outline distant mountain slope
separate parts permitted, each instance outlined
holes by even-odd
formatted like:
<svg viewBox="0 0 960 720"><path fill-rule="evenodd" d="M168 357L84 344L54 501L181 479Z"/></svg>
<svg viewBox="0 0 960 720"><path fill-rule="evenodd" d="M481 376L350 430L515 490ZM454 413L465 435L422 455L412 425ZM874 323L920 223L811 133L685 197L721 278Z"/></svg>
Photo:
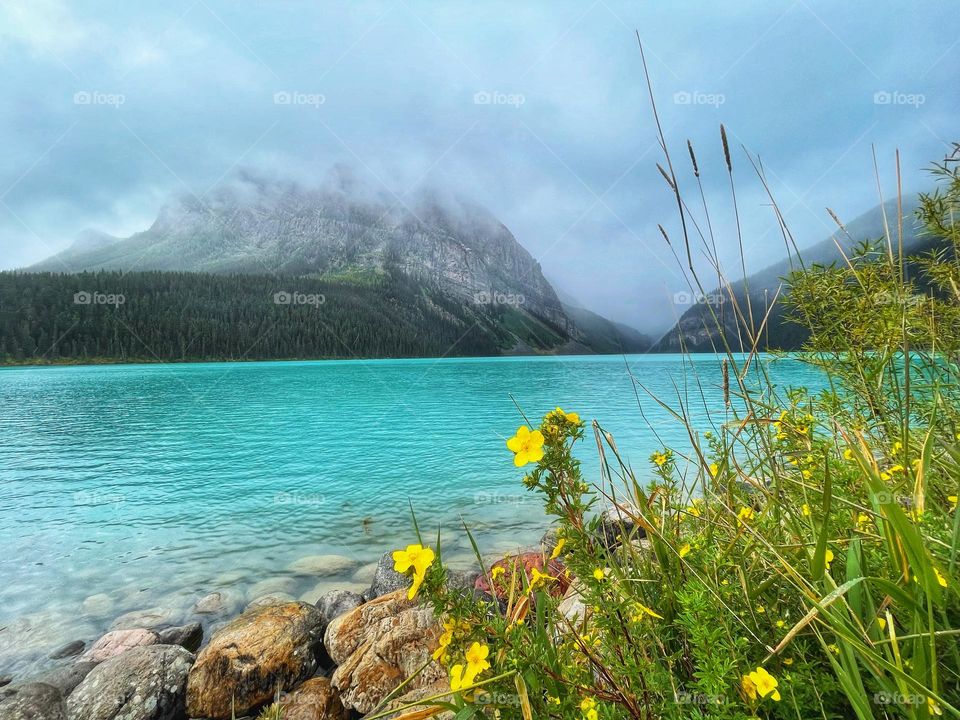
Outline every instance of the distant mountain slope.
<svg viewBox="0 0 960 720"><path fill-rule="evenodd" d="M803 328L787 320L782 300L787 290L782 281L792 270L801 268L797 257L778 262L732 285L742 315L747 316L747 287L753 311L754 326L759 328L767 308L780 289L780 301L774 304L769 316L767 331L762 338L763 349L798 350L808 336ZM800 252L803 264L807 267L817 264L826 265L842 260L837 244L847 252L864 240L875 241L885 236L884 214L895 238L897 225L897 201L892 200L870 210L846 225L846 234L839 230L832 236ZM677 324L653 345L653 352L711 352L719 347L719 331L707 305L703 300L684 312ZM916 200L905 201L903 208L903 241L905 254L918 255L941 245L939 240L923 234L915 215ZM736 315L727 290L715 290L707 294L715 313L722 317L728 341L734 343L733 350L739 350Z"/></svg>
<svg viewBox="0 0 960 720"><path fill-rule="evenodd" d="M149 273L176 273L178 278L158 287L177 287L197 301L191 311L200 314L201 322L218 323L224 298L219 293L207 294L180 274L193 273L239 277L231 283L256 322L270 320L272 309L261 304L265 286L303 288L321 283L334 296L345 294L371 311L358 313L357 328L382 326L382 317L393 317L402 324L395 331L411 335L411 342L363 342L357 352L369 356L384 354L441 354L447 350L425 327L432 317L442 324L438 337L447 338L447 325L470 335L470 354L590 352L635 352L649 348L650 341L633 329L610 322L586 310L566 308L532 256L517 241L507 228L486 210L471 203L424 194L406 203L359 188L349 173L338 168L320 188L267 180L246 172L201 199L183 196L165 206L149 229L124 239L87 231L70 248L25 270L29 273L83 273L108 271L103 277L142 283L138 291L155 287ZM296 351L342 356L344 352L314 341ZM167 342L182 343L183 331L173 323L162 334ZM5 284L33 287L23 275L7 275ZM410 313L396 313L382 304L404 303ZM20 350L32 343L29 337L17 341ZM169 302L184 305L173 290ZM236 349L224 337L229 357ZM288 340L277 339L277 346L290 347ZM54 276L47 276L47 284L59 285ZM450 351L462 355L463 345Z"/></svg>

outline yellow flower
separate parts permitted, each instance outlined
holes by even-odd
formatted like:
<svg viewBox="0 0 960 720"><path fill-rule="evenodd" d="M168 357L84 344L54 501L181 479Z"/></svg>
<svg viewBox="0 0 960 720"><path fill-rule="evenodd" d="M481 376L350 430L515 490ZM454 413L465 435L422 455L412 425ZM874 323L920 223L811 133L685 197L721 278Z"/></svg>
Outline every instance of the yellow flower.
<svg viewBox="0 0 960 720"><path fill-rule="evenodd" d="M598 711L592 708L585 713L585 720L598 720Z"/></svg>
<svg viewBox="0 0 960 720"><path fill-rule="evenodd" d="M851 449L849 448L848 448L843 451L843 455L844 459L849 460L847 461L852 460L854 459L854 455Z"/></svg>
<svg viewBox="0 0 960 720"><path fill-rule="evenodd" d="M596 568L593 572L593 576L596 580L600 581L604 579L605 575L604 569L600 568Z"/></svg>
<svg viewBox="0 0 960 720"><path fill-rule="evenodd" d="M502 566L495 566L491 571L490 575L492 580L496 580L499 577L505 574L505 568Z"/></svg>
<svg viewBox="0 0 960 720"><path fill-rule="evenodd" d="M580 704L580 709L584 712L588 711L595 708L596 704L595 700L591 697L587 697L582 700Z"/></svg>
<svg viewBox="0 0 960 720"><path fill-rule="evenodd" d="M811 513L810 508L808 504L804 503L802 506L802 513L805 517L809 517Z"/></svg>
<svg viewBox="0 0 960 720"><path fill-rule="evenodd" d="M556 559L561 553L566 541L564 538L560 538L557 542L550 556L550 559Z"/></svg>
<svg viewBox="0 0 960 720"><path fill-rule="evenodd" d="M701 498L697 498L692 501L692 505L686 508L687 513L694 517L701 517L701 509L700 509L703 504L703 500Z"/></svg>
<svg viewBox="0 0 960 720"><path fill-rule="evenodd" d="M834 554L831 549L827 549L825 553L825 569L829 570L832 562L834 558Z"/></svg>
<svg viewBox="0 0 960 720"><path fill-rule="evenodd" d="M783 660L783 664L787 666L791 666L794 662L793 658L784 658Z"/></svg>
<svg viewBox="0 0 960 720"><path fill-rule="evenodd" d="M738 521L738 525L747 521L752 520L755 514L753 508L747 507L742 507L737 516Z"/></svg>
<svg viewBox="0 0 960 720"><path fill-rule="evenodd" d="M947 579L941 574L938 568L934 568L934 572L938 582L942 587L946 588L948 585Z"/></svg>
<svg viewBox="0 0 960 720"><path fill-rule="evenodd" d="M939 705L932 697L928 697L926 701L927 702L928 712L931 716L935 715L938 716L942 716L943 714L942 708Z"/></svg>
<svg viewBox="0 0 960 720"><path fill-rule="evenodd" d="M784 620L781 619L776 621L776 627L781 629L784 628L786 624Z"/></svg>
<svg viewBox="0 0 960 720"><path fill-rule="evenodd" d="M452 691L456 691L468 689L472 684L473 678L468 677L467 671L462 664L456 664L450 668L450 686Z"/></svg>
<svg viewBox="0 0 960 720"><path fill-rule="evenodd" d="M764 614L765 612L765 608L763 605L760 605L756 606L756 612L759 614Z"/></svg>
<svg viewBox="0 0 960 720"><path fill-rule="evenodd" d="M633 605L634 613L631 619L635 622L638 622L647 616L659 619L663 619L662 616L646 606L638 602L634 602Z"/></svg>
<svg viewBox="0 0 960 720"><path fill-rule="evenodd" d="M529 590L532 591L540 584L545 584L547 580L553 581L558 578L545 574L535 567L531 569L531 577L529 585Z"/></svg>
<svg viewBox="0 0 960 720"><path fill-rule="evenodd" d="M435 557L433 549L425 548L419 544L407 546L406 550L398 550L391 553L395 564L394 569L400 573L406 573L412 566L416 573L423 574L432 563Z"/></svg>
<svg viewBox="0 0 960 720"><path fill-rule="evenodd" d="M408 599L413 599L424 581L426 571L435 559L435 555L433 550L417 544L408 546L405 550L394 551L392 555L395 565L395 571L406 574L412 567L413 571L413 582L408 592Z"/></svg>
<svg viewBox="0 0 960 720"><path fill-rule="evenodd" d="M839 655L840 651L838 646L832 643L827 645L827 650L836 655Z"/></svg>
<svg viewBox="0 0 960 720"><path fill-rule="evenodd" d="M453 633L452 629L445 630L440 636L438 648L433 652L433 660L442 660L446 655L449 646L453 640Z"/></svg>
<svg viewBox="0 0 960 720"><path fill-rule="evenodd" d="M651 457L652 461L659 467L662 467L669 461L670 457L667 450L667 452L655 452Z"/></svg>
<svg viewBox="0 0 960 720"><path fill-rule="evenodd" d="M719 471L719 466L715 463L711 463L709 467L709 471L711 476L716 477Z"/></svg>
<svg viewBox="0 0 960 720"><path fill-rule="evenodd" d="M490 663L487 659L489 655L489 646L475 641L470 647L465 654L465 659L467 662L467 669L471 672L474 677L490 667Z"/></svg>
<svg viewBox="0 0 960 720"><path fill-rule="evenodd" d="M892 476L892 474L900 473L904 472L904 467L900 464L896 464L889 468L889 472Z"/></svg>
<svg viewBox="0 0 960 720"><path fill-rule="evenodd" d="M952 495L947 498L951 505L951 511L956 510L958 503L958 495Z"/></svg>
<svg viewBox="0 0 960 720"><path fill-rule="evenodd" d="M691 550L691 544L687 543L680 547L678 551L680 558L684 558Z"/></svg>
<svg viewBox="0 0 960 720"><path fill-rule="evenodd" d="M858 513L856 522L859 528L864 528L870 524L871 520L870 516L865 513Z"/></svg>
<svg viewBox="0 0 960 720"><path fill-rule="evenodd" d="M580 418L577 413L565 413L560 407L556 407L555 411L558 415L562 416L569 422L575 424L580 424Z"/></svg>
<svg viewBox="0 0 960 720"><path fill-rule="evenodd" d="M544 438L542 433L538 430L531 431L527 426L520 426L517 431L516 435L506 441L507 448L515 453L514 462L515 466L521 467L531 462L538 462L542 459L544 454L543 450Z"/></svg>
<svg viewBox="0 0 960 720"><path fill-rule="evenodd" d="M877 623L881 631L885 631L886 625L887 625L887 621L883 618L882 617L878 617L877 619Z"/></svg>
<svg viewBox="0 0 960 720"><path fill-rule="evenodd" d="M892 449L892 454L896 455L898 453L902 450L902 443L899 441L897 441L893 444Z"/></svg>
<svg viewBox="0 0 960 720"><path fill-rule="evenodd" d="M752 683L755 689L756 694L763 698L769 697L773 700L778 702L781 698L780 694L777 688L779 682L762 667L758 667L748 675L749 679Z"/></svg>
<svg viewBox="0 0 960 720"><path fill-rule="evenodd" d="M751 675L743 675L741 681L742 688L750 700L756 700L757 696L757 688L750 676Z"/></svg>

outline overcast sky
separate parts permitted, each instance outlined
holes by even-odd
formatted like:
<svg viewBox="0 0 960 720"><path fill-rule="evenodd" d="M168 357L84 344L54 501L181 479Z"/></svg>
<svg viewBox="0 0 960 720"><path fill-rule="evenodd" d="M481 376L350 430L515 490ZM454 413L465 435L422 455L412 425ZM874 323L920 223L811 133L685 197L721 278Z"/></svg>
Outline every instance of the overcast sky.
<svg viewBox="0 0 960 720"><path fill-rule="evenodd" d="M894 3L740 0L734 3L594 2L389 2L167 0L150 2L63 0L3 0L0 10L0 148L0 268L20 267L58 251L88 226L124 236L148 226L171 193L201 193L239 168L264 168L297 178L319 177L335 162L344 162L403 199L422 185L452 189L489 207L541 263L548 279L590 308L645 329L663 328L674 319L673 293L686 288L656 225L678 237L676 206L654 163L662 162L634 30L642 37L663 126L684 188L700 206L684 146L688 137L696 146L721 255L733 274L736 244L719 135L721 121L730 133L749 272L784 254L771 207L740 145L762 159L770 186L802 248L833 232L825 205L849 221L878 202L871 147L875 146L885 191L895 191L893 152L900 149L905 189L924 189L928 162L943 157L948 142L958 140L960 56L954 2Z"/></svg>

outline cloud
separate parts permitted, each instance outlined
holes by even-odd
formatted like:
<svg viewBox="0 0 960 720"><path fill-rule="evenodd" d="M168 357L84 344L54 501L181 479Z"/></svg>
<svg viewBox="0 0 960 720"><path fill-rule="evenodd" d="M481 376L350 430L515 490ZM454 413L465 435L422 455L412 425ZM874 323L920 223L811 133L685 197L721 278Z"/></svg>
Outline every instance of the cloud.
<svg viewBox="0 0 960 720"><path fill-rule="evenodd" d="M948 8L930 4L915 9L908 27L897 11L857 2L838 7L824 2L751 2L713 8L610 2L440 4L423 1L229 3L224 0L184 0L147 7L45 0L3 6L0 53L8 70L0 80L0 140L9 156L0 173L0 267L15 267L43 258L90 225L120 236L149 225L167 196L188 191L200 194L244 166L299 180L316 179L340 162L395 198L415 197L417 186L434 186L481 202L506 224L560 286L591 308L647 329L664 329L673 318L672 293L686 286L657 224L679 240L675 202L654 163L662 162L634 30L643 38L661 120L679 177L705 236L707 225L684 145L689 137L696 149L715 236L725 267L736 270L737 235L719 137L721 121L730 133L748 272L782 256L783 245L769 199L745 153L760 163L800 246L815 243L831 231L825 205L850 219L876 203L871 144L877 149L887 187L892 187L891 157L900 148L906 188L924 188L924 166L951 142L960 100L950 92L960 51L940 30L953 22Z"/></svg>

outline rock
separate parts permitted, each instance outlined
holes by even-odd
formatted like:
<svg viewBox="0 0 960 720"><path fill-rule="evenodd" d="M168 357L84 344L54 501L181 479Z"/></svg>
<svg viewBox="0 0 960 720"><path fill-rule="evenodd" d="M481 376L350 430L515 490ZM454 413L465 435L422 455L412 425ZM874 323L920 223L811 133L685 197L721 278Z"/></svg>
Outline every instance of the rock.
<svg viewBox="0 0 960 720"><path fill-rule="evenodd" d="M297 583L293 578L287 577L277 577L266 579L256 583L248 590L247 595L248 602L267 595L282 594L290 597L296 591Z"/></svg>
<svg viewBox="0 0 960 720"><path fill-rule="evenodd" d="M453 591L460 590L468 593L472 591L480 574L479 570L470 570L468 571L447 569L447 588Z"/></svg>
<svg viewBox="0 0 960 720"><path fill-rule="evenodd" d="M340 693L343 704L362 713L369 713L391 692L408 679L407 691L414 691L447 677L443 668L430 657L436 648L440 630L431 610L406 599L406 590L399 590L370 601L333 620L326 630L325 645L330 656L338 666L333 674L332 684Z"/></svg>
<svg viewBox="0 0 960 720"><path fill-rule="evenodd" d="M155 607L126 613L116 618L110 627L111 630L124 630L144 628L149 629L155 629L172 623L176 618L176 612L169 608Z"/></svg>
<svg viewBox="0 0 960 720"><path fill-rule="evenodd" d="M646 531L636 524L629 513L636 515L636 511L631 511L629 507L622 505L614 505L605 509L600 513L597 534L600 540L606 548L611 549L625 542L646 537Z"/></svg>
<svg viewBox="0 0 960 720"><path fill-rule="evenodd" d="M224 592L219 591L210 593L196 601L191 608L190 613L195 614L223 615L231 611L231 608L236 606L236 599Z"/></svg>
<svg viewBox="0 0 960 720"><path fill-rule="evenodd" d="M419 689L410 691L387 703L384 708L377 713L402 708L425 698L437 696L450 691L448 679L443 679ZM437 707L433 705L416 705L394 714L386 716L383 720L388 720L405 716L409 713L420 711L426 712L430 708ZM451 720L455 715L450 712L442 712L437 715L428 715L433 720ZM443 698L447 702L451 698Z"/></svg>
<svg viewBox="0 0 960 720"><path fill-rule="evenodd" d="M324 677L317 677L307 681L290 693L281 698L282 714L283 720L348 720L349 714L341 702L338 691L332 686L330 680Z"/></svg>
<svg viewBox="0 0 960 720"><path fill-rule="evenodd" d="M98 664L91 661L79 661L74 663L50 670L34 678L33 681L53 686L66 698Z"/></svg>
<svg viewBox="0 0 960 720"><path fill-rule="evenodd" d="M556 527L550 527L543 535L540 540L540 548L543 553L549 557L556 547L558 540Z"/></svg>
<svg viewBox="0 0 960 720"><path fill-rule="evenodd" d="M339 575L353 570L357 567L358 563L355 559L340 555L327 554L307 556L300 558L289 565L288 570L293 573L303 575L324 576Z"/></svg>
<svg viewBox="0 0 960 720"><path fill-rule="evenodd" d="M83 614L99 617L105 617L109 615L113 609L114 605L113 599L107 594L101 593L87 597L83 602L81 608Z"/></svg>
<svg viewBox="0 0 960 720"><path fill-rule="evenodd" d="M236 701L236 714L241 715L270 700L278 688L289 689L311 676L317 668L317 656L322 646L322 612L308 604L295 602L250 609L215 634L210 642L198 655L187 682L187 712L190 717L229 718L231 714L231 700Z"/></svg>
<svg viewBox="0 0 960 720"><path fill-rule="evenodd" d="M159 643L159 637L155 632L142 628L124 630L115 630L107 633L98 640L79 659L99 663L124 653L136 647L153 645Z"/></svg>
<svg viewBox="0 0 960 720"><path fill-rule="evenodd" d="M362 596L367 590L369 586L351 582L340 582L333 580L325 580L320 582L313 588L300 596L301 601L316 605L323 596L331 592L339 590L346 591Z"/></svg>
<svg viewBox="0 0 960 720"><path fill-rule="evenodd" d="M82 640L76 640L62 646L51 653L48 657L51 659L60 659L77 656L85 649L85 642Z"/></svg>
<svg viewBox="0 0 960 720"><path fill-rule="evenodd" d="M581 591L582 586L578 581L574 581L567 591L558 607L558 609L570 622L575 628L582 623L586 615L586 607L583 601Z"/></svg>
<svg viewBox="0 0 960 720"><path fill-rule="evenodd" d="M332 590L323 595L316 603L316 606L323 615L324 620L323 624L324 630L331 621L344 614L353 610L363 604L364 600L359 594L346 590Z"/></svg>
<svg viewBox="0 0 960 720"><path fill-rule="evenodd" d="M194 622L186 625L168 628L158 632L159 639L159 643L165 645L175 645L180 646L192 652L196 651L201 645L203 637L203 629L200 623Z"/></svg>
<svg viewBox="0 0 960 720"><path fill-rule="evenodd" d="M382 556L377 565L371 586L365 597L369 600L374 599L401 589L408 589L412 580L406 575L394 571L394 563L391 553L387 552Z"/></svg>
<svg viewBox="0 0 960 720"><path fill-rule="evenodd" d="M67 716L61 693L53 686L37 682L31 682L6 689L4 698L0 701L0 717L4 720L65 720Z"/></svg>
<svg viewBox="0 0 960 720"><path fill-rule="evenodd" d="M509 595L512 578L516 572L518 581L521 569L525 574L529 582L532 578L532 572L534 568L556 579L548 582L549 591L552 597L562 597L570 585L570 577L563 563L556 559L547 561L541 552L526 552L521 554L507 557L495 562L488 571L492 577L495 569L501 567L505 570L491 583L489 578L482 575L478 576L475 582L475 589L485 593L494 595L499 599L503 599Z"/></svg>
<svg viewBox="0 0 960 720"><path fill-rule="evenodd" d="M194 659L191 653L178 646L156 645L133 649L122 655L104 662L93 669L67 699L67 720L181 720L184 716L187 677Z"/></svg>
<svg viewBox="0 0 960 720"><path fill-rule="evenodd" d="M276 605L282 605L297 601L293 596L286 593L278 592L274 592L257 597L248 604L243 612L253 609Z"/></svg>
<svg viewBox="0 0 960 720"><path fill-rule="evenodd" d="M10 684L14 678L8 675L2 675L0 678L0 688Z"/></svg>
<svg viewBox="0 0 960 720"><path fill-rule="evenodd" d="M374 562L363 565L354 572L351 579L354 582L363 584L369 587L373 580L379 563Z"/></svg>

